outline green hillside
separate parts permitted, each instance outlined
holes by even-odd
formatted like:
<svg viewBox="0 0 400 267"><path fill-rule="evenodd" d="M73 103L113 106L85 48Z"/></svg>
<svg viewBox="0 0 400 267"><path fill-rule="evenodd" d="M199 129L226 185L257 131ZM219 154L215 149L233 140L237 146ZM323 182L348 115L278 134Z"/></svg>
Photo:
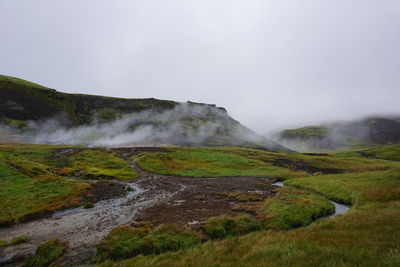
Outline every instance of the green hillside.
<svg viewBox="0 0 400 267"><path fill-rule="evenodd" d="M213 146L224 145L247 146L282 151L289 151L289 150L268 139L257 134L230 117L225 109L215 105L191 102L181 103L173 101L150 98L140 99L129 99L79 94L68 94L23 80L6 76L0 76L0 124L9 128L0 127L0 142L12 142L19 141L31 143L38 143L92 145L92 143L108 134L108 138L113 145L118 136L126 137L138 130L143 138L136 142L152 144L156 143L192 146ZM68 141L58 136L52 139L50 135L60 129L77 133L80 127L89 126L91 132L84 136L74 136ZM134 141L122 145L135 145ZM104 141L98 145L109 144Z"/></svg>

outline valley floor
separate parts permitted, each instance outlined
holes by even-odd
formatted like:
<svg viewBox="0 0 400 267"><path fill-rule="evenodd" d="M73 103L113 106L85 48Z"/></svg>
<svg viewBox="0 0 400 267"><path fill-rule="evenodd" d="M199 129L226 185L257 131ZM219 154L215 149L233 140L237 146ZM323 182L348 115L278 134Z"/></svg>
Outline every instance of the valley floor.
<svg viewBox="0 0 400 267"><path fill-rule="evenodd" d="M396 161L400 152L400 146L396 145L363 150L321 154L278 153L242 148L132 148L108 150L42 146L6 145L0 148L1 164L0 172L1 194L0 215L5 225L16 224L0 229L0 256L4 262L22 263L24 255L34 254L36 246L55 237L68 244L68 248L55 259L57 264L68 266L92 262L96 253L96 245L101 243L102 254L95 257L101 266L356 266L400 266L400 163ZM72 194L47 188L45 182L73 186L78 182L81 189L71 191L76 200L68 202ZM352 206L348 213L332 218L326 217L335 210L330 200ZM136 239L137 232L131 232L128 228L117 235L113 228L119 225L129 225L133 231L141 231L143 223L150 223L155 230L147 230ZM157 227L172 223L191 234L174 230L175 237L169 233L158 235ZM35 210L60 199L64 202L41 214ZM28 195L24 192L26 186L33 186L40 181L40 193ZM94 190L96 183L111 188L107 201L106 190ZM27 237L23 243L12 244L11 240L17 237ZM284 181L285 188L273 187L272 182ZM140 240L147 240L153 247L138 245ZM38 194L48 195L48 199L38 200ZM185 243L191 235L196 236L193 242ZM36 206L26 207L30 201L35 201ZM22 192L19 197L10 197L15 192ZM165 248L156 249L160 241ZM117 256L114 251L126 251ZM107 157L112 159L113 164L108 164ZM141 178L128 179L130 175ZM35 216L26 215L31 210ZM78 207L66 209L69 205Z"/></svg>

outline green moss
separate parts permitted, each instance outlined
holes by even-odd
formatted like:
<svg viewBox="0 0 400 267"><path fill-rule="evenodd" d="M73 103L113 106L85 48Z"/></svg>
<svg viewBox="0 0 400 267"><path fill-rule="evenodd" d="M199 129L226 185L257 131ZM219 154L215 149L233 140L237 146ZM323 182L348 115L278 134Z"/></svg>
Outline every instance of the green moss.
<svg viewBox="0 0 400 267"><path fill-rule="evenodd" d="M59 240L60 239L53 239L51 240L41 244L37 247L36 252L34 257L29 259L25 262L23 266L26 267L44 267L49 266L58 259L64 254L67 248L67 245Z"/></svg>

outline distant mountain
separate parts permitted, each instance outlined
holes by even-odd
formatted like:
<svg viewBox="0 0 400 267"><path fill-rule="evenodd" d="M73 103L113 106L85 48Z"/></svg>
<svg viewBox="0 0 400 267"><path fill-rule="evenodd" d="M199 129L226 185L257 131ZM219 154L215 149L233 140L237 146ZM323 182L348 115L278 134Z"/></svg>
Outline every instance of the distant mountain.
<svg viewBox="0 0 400 267"><path fill-rule="evenodd" d="M282 131L276 135L276 140L283 145L296 150L305 152L314 151L336 150L348 147L352 147L376 144L391 144L400 142L400 116L375 117L369 117L359 120L344 122L336 122L315 126L310 126L294 129L290 129Z"/></svg>
<svg viewBox="0 0 400 267"><path fill-rule="evenodd" d="M242 146L281 151L291 151L284 147L250 130L229 116L225 109L214 105L190 102L182 103L151 98L143 99L129 99L79 94L67 94L21 79L0 75L0 142L12 142L17 141L33 143L69 144L93 146L127 146L157 144L199 146Z"/></svg>

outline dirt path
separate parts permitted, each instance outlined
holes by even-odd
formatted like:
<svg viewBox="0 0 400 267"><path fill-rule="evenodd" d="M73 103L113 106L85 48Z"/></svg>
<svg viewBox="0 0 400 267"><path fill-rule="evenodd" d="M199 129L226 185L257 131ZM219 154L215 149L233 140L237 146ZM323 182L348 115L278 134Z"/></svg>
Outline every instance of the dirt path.
<svg viewBox="0 0 400 267"><path fill-rule="evenodd" d="M127 182L115 181L113 182L132 188L124 197L100 201L91 209L78 208L70 209L54 213L52 217L24 223L0 230L0 239L8 241L17 236L26 236L30 238L29 242L0 250L0 261L6 262L17 255L32 255L39 244L53 238L58 238L67 242L69 247L66 254L60 259L60 264L67 266L90 262L95 254L95 245L107 235L113 227L124 224L133 225L139 221L148 221L156 225L164 223L175 223L185 227L196 228L210 217L225 214L237 215L241 213L231 209L242 200L237 198L243 197L255 201L261 201L273 194L271 184L272 180L265 178L242 177L238 178L227 177L219 178L193 178L158 175L141 171L130 159L139 150L131 149L120 149L116 152L124 159L131 162L132 166L141 173L141 178ZM13 262L10 266L17 266Z"/></svg>

